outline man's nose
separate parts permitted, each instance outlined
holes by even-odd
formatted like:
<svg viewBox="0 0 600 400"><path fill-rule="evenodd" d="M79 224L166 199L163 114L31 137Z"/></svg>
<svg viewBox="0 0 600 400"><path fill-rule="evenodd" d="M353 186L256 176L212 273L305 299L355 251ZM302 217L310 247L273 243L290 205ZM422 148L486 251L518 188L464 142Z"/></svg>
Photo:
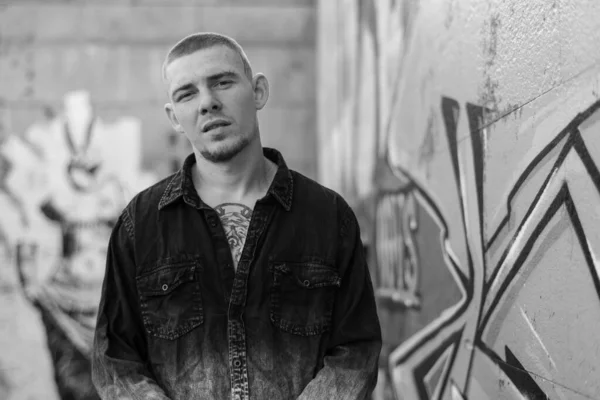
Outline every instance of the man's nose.
<svg viewBox="0 0 600 400"><path fill-rule="evenodd" d="M206 93L202 98L200 104L200 111L201 115L205 115L212 112L219 111L221 108L221 104L219 100L211 93Z"/></svg>

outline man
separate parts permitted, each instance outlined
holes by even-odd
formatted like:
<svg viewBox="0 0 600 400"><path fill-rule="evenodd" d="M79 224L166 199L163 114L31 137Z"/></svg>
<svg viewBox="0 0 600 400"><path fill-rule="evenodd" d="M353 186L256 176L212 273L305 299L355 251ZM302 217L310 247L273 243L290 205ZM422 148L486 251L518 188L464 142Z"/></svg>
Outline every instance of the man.
<svg viewBox="0 0 600 400"><path fill-rule="evenodd" d="M103 399L367 399L375 386L381 336L372 286L354 213L340 196L288 168L279 152L261 146L256 110L264 108L270 92L265 75L253 73L244 52L232 38L205 32L184 38L169 51L162 72L168 87L170 102L164 106L174 129L186 136L194 149L180 171L137 195L122 213L109 242L106 272L95 339L93 381Z"/></svg>

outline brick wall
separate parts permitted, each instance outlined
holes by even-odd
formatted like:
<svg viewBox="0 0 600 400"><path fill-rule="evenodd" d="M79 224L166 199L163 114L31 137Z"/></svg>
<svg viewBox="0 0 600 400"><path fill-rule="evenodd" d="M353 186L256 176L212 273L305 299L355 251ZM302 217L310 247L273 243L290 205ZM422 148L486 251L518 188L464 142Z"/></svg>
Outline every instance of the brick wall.
<svg viewBox="0 0 600 400"><path fill-rule="evenodd" d="M189 0L29 1L4 1L0 2L0 104L13 132L21 133L34 121L42 118L45 106L60 110L63 95L70 90L85 89L90 91L99 116L108 120L127 115L139 117L142 122L143 144L143 165L163 175L170 170L168 140L170 126L163 110L167 96L159 74L162 61L170 46L187 34L199 31L214 31L230 35L237 39L246 50L255 71L265 73L270 80L272 93L268 105L259 115L264 145L277 147L283 152L291 166L312 177L316 176L315 93L315 19L314 0L259 0L245 1ZM176 151L180 156L191 150L182 137Z"/></svg>

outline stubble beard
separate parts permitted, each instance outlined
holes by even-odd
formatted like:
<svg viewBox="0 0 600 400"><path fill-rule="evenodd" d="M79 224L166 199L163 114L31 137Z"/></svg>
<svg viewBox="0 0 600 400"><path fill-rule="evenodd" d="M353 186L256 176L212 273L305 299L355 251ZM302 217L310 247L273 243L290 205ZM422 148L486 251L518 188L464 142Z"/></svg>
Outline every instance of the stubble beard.
<svg viewBox="0 0 600 400"><path fill-rule="evenodd" d="M228 145L220 146L214 150L210 150L206 148L202 149L199 154L208 161L214 163L222 163L230 161L232 159L248 146L250 142L249 137L245 136L241 136L236 139L234 143Z"/></svg>

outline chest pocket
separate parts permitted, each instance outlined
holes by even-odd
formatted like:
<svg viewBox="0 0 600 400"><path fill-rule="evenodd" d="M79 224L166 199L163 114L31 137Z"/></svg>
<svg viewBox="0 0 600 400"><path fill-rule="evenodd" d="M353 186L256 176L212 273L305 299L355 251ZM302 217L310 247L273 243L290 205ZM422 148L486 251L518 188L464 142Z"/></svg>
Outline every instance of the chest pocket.
<svg viewBox="0 0 600 400"><path fill-rule="evenodd" d="M272 323L284 331L294 334L305 336L318 335L330 329L332 316L333 305L337 288L341 285L341 280L337 271L332 267L320 264L310 263L272 263L271 268L273 283L271 293L271 310L270 315Z"/></svg>
<svg viewBox="0 0 600 400"><path fill-rule="evenodd" d="M201 271L201 266L198 262L186 261L186 262L165 265L149 273L137 277L137 285L140 301L144 325L149 335L164 339L173 340L190 331L203 323L203 308L199 278Z"/></svg>

